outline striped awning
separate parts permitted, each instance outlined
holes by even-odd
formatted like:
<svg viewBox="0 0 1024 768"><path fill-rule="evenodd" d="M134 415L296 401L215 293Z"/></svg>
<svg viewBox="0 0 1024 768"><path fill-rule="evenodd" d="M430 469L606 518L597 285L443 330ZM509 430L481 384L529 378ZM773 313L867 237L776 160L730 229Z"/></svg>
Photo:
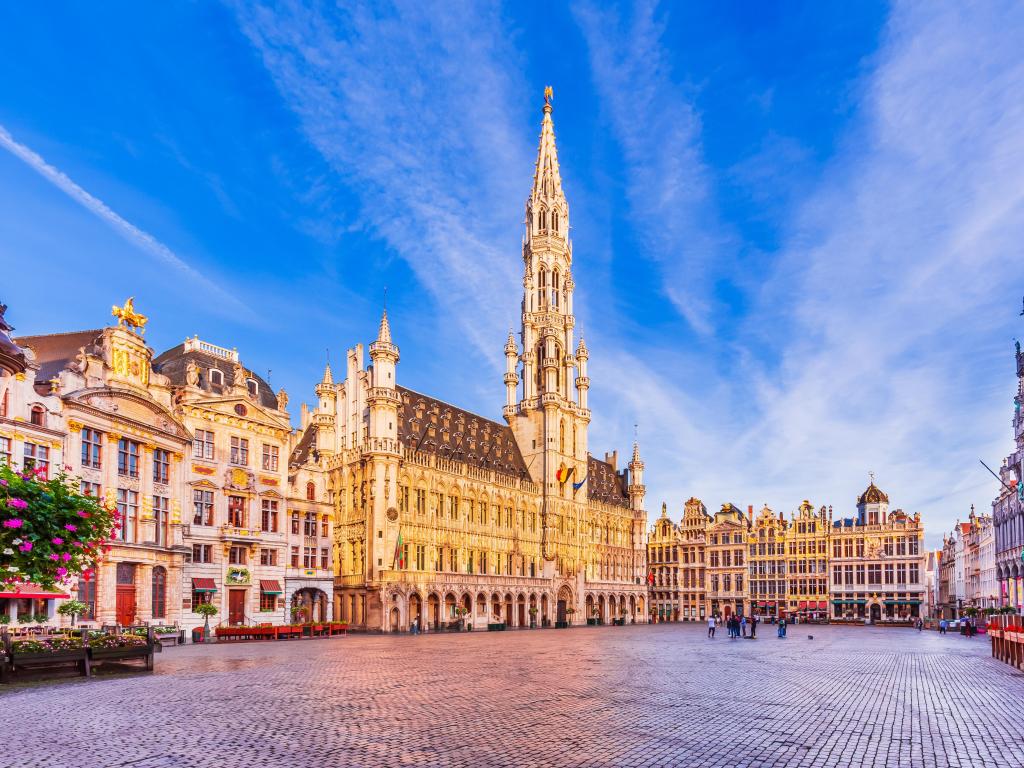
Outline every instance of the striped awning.
<svg viewBox="0 0 1024 768"><path fill-rule="evenodd" d="M0 591L0 598L19 599L67 599L71 595L61 592L47 590L33 583L22 583L14 586L12 590L8 590Z"/></svg>
<svg viewBox="0 0 1024 768"><path fill-rule="evenodd" d="M262 579L261 578L260 583L261 592L265 594L278 595L284 593L278 580Z"/></svg>
<svg viewBox="0 0 1024 768"><path fill-rule="evenodd" d="M214 592L218 591L214 579L210 578L192 578L192 589L196 592Z"/></svg>

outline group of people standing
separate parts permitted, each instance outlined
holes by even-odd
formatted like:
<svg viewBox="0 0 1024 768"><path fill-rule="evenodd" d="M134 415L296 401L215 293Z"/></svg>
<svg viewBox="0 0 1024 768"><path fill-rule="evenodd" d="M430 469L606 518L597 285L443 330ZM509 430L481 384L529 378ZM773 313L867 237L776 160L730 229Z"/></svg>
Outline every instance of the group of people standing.
<svg viewBox="0 0 1024 768"><path fill-rule="evenodd" d="M742 638L754 639L756 636L756 629L760 619L755 615L748 621L746 616L732 614L724 621L730 638ZM708 638L714 638L718 621L714 615L709 615L708 620Z"/></svg>
<svg viewBox="0 0 1024 768"><path fill-rule="evenodd" d="M960 626L961 634L967 637L972 637L976 635L978 630L976 622L971 616L961 620ZM950 623L944 618L939 621L938 628L940 634L947 634Z"/></svg>

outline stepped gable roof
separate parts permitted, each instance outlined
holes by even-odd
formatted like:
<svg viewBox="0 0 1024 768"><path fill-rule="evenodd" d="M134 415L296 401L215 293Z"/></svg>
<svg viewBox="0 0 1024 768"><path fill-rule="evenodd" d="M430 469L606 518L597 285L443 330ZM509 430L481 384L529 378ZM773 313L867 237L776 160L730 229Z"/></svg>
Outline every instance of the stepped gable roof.
<svg viewBox="0 0 1024 768"><path fill-rule="evenodd" d="M858 497L857 504L859 505L864 504L889 503L889 497L872 482L871 482L865 491Z"/></svg>
<svg viewBox="0 0 1024 768"><path fill-rule="evenodd" d="M182 343L156 356L153 362L153 368L159 373L168 377L172 384L182 386L186 384L187 365L190 360L195 360L200 368L199 387L216 395L229 395L234 384L234 365L232 361L197 349L186 352ZM258 394L260 405L273 410L277 410L277 398L270 384L253 371L246 368L246 373L258 383ZM224 384L221 386L210 384L208 371L212 367L222 372Z"/></svg>
<svg viewBox="0 0 1024 768"><path fill-rule="evenodd" d="M626 478L625 473L618 473L610 463L597 459L588 453L588 472L587 477L588 497L597 501L629 507L629 498L626 486Z"/></svg>
<svg viewBox="0 0 1024 768"><path fill-rule="evenodd" d="M514 476L528 477L528 471L510 427L464 410L440 400L401 386L396 386L402 400L398 416L398 438L405 447L438 455L443 458Z"/></svg>
<svg viewBox="0 0 1024 768"><path fill-rule="evenodd" d="M49 389L48 382L66 368L79 354L84 347L88 353L101 354L99 340L103 333L103 329L80 331L19 337L14 340L19 346L31 348L39 366L39 371L36 377L37 387Z"/></svg>
<svg viewBox="0 0 1024 768"><path fill-rule="evenodd" d="M310 459L311 455L317 448L317 428L315 424L309 424L293 450L289 458L289 466L300 466L306 463Z"/></svg>

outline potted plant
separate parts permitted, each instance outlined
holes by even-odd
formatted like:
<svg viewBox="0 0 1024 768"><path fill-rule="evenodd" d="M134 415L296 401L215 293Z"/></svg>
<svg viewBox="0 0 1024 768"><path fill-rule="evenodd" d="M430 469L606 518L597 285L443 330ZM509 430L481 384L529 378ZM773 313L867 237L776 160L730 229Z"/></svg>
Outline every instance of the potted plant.
<svg viewBox="0 0 1024 768"><path fill-rule="evenodd" d="M203 642L208 643L214 642L210 634L209 620L211 616L217 615L218 611L216 606L209 602L205 602L199 604L194 607L194 612L204 617L203 638Z"/></svg>
<svg viewBox="0 0 1024 768"><path fill-rule="evenodd" d="M88 605L78 600L73 599L63 602L57 609L57 613L63 616L69 616L71 623L73 628L77 617L85 613L88 609Z"/></svg>
<svg viewBox="0 0 1024 768"><path fill-rule="evenodd" d="M530 628L536 628L536 617L539 612L537 606L531 606L528 610L530 617Z"/></svg>
<svg viewBox="0 0 1024 768"><path fill-rule="evenodd" d="M311 637L311 627L306 623L307 619L308 611L306 607L301 605L296 605L291 608L291 613L293 625L299 627L301 634Z"/></svg>
<svg viewBox="0 0 1024 768"><path fill-rule="evenodd" d="M89 657L94 660L110 660L151 657L152 651L148 638L132 633L109 634L98 633L88 639Z"/></svg>

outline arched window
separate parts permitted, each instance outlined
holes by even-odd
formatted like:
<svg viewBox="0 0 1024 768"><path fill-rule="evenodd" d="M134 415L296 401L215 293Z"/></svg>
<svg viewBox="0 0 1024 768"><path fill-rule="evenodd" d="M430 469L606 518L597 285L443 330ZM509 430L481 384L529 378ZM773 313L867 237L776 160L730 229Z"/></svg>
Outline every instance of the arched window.
<svg viewBox="0 0 1024 768"><path fill-rule="evenodd" d="M560 422L559 437L559 449L561 453L565 453L565 424L564 419Z"/></svg>
<svg viewBox="0 0 1024 768"><path fill-rule="evenodd" d="M554 210L552 213L552 228L557 234L559 227L559 219L558 210Z"/></svg>
<svg viewBox="0 0 1024 768"><path fill-rule="evenodd" d="M315 483L309 481L306 486L306 496L307 500L315 500L316 496L316 490Z"/></svg>
<svg viewBox="0 0 1024 768"><path fill-rule="evenodd" d="M216 369L210 369L209 374L209 380L211 385L222 386L223 384L223 374L220 370Z"/></svg>
<svg viewBox="0 0 1024 768"><path fill-rule="evenodd" d="M540 216L541 225L540 226L541 231L547 230L547 210L542 209Z"/></svg>
<svg viewBox="0 0 1024 768"><path fill-rule="evenodd" d="M246 382L247 389L250 395L254 397L258 395L258 383L255 379L249 378Z"/></svg>
<svg viewBox="0 0 1024 768"><path fill-rule="evenodd" d="M165 568L161 566L155 566L152 572L152 618L166 618L166 587L167 573Z"/></svg>
<svg viewBox="0 0 1024 768"><path fill-rule="evenodd" d="M37 426L45 426L45 411L43 407L38 405L31 406L30 417L30 424Z"/></svg>
<svg viewBox="0 0 1024 768"><path fill-rule="evenodd" d="M553 271L552 276L551 305L557 308L559 303L559 273L557 269Z"/></svg>
<svg viewBox="0 0 1024 768"><path fill-rule="evenodd" d="M538 305L537 309L540 310L544 308L548 274L545 268L541 265L538 275L538 288L537 292L538 300Z"/></svg>

